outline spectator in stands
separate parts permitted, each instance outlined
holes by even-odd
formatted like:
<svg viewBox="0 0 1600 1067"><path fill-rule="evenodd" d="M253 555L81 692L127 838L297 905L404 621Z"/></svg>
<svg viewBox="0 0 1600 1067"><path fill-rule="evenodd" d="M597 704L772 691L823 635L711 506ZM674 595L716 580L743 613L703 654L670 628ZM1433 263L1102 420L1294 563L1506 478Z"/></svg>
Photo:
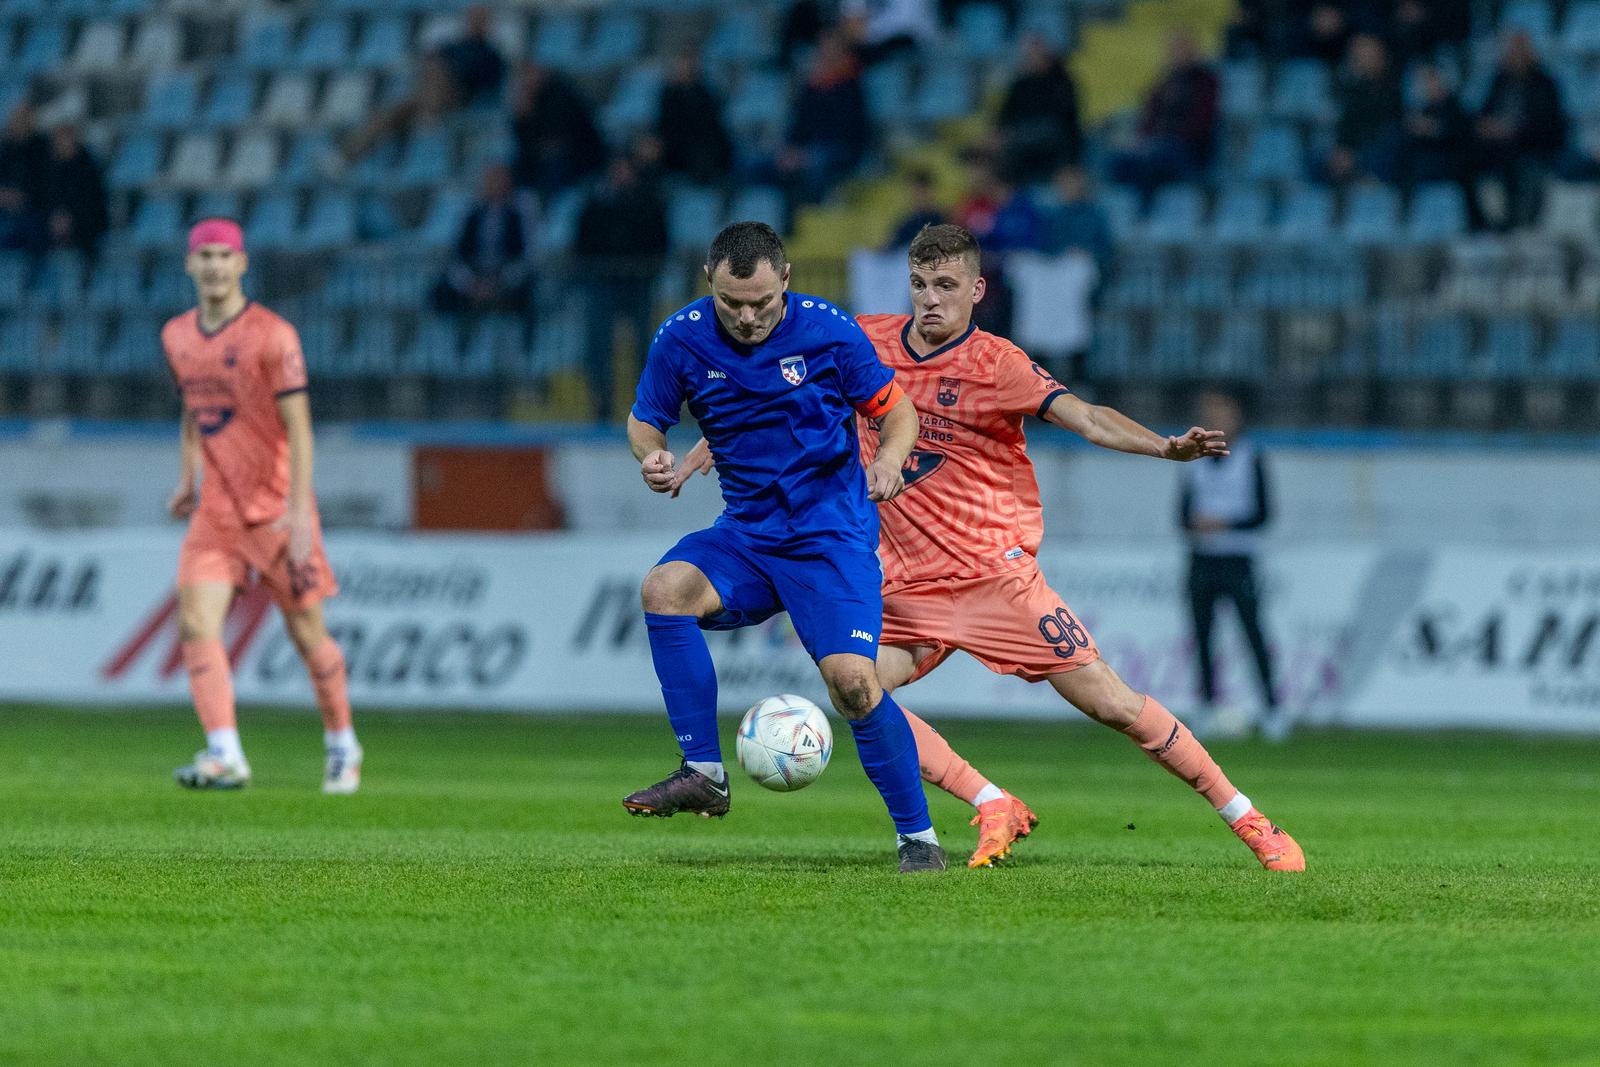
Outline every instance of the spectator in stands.
<svg viewBox="0 0 1600 1067"><path fill-rule="evenodd" d="M1280 60L1296 52L1303 36L1300 32L1300 21L1295 10L1297 0L1239 0L1225 31L1225 54L1231 59L1257 57L1270 60Z"/></svg>
<svg viewBox="0 0 1600 1067"><path fill-rule="evenodd" d="M858 64L842 36L830 32L819 41L808 73L795 95L785 144L775 163L791 204L817 203L826 198L837 183L853 174L864 160L870 144L870 126Z"/></svg>
<svg viewBox="0 0 1600 1067"><path fill-rule="evenodd" d="M423 55L417 65L415 90L402 101L380 112L346 138L325 168L330 177L337 177L345 167L361 159L385 140L436 123L455 110L493 98L500 90L505 71L504 61L489 39L490 9L480 4L465 11L462 35Z"/></svg>
<svg viewBox="0 0 1600 1067"><path fill-rule="evenodd" d="M1519 30L1506 37L1499 66L1473 128L1473 174L1501 185L1505 209L1499 228L1512 229L1531 224L1538 216L1543 180L1567 144L1568 118L1556 83L1542 64L1527 33ZM1473 228L1483 228L1488 220L1478 197L1469 200Z"/></svg>
<svg viewBox="0 0 1600 1067"><path fill-rule="evenodd" d="M823 5L819 0L796 0L785 9L780 34L780 49L779 60L784 69L792 69L797 58L804 52L814 47L826 28Z"/></svg>
<svg viewBox="0 0 1600 1067"><path fill-rule="evenodd" d="M861 61L866 67L896 56L912 55L937 35L937 19L933 3L929 0L845 0L841 12L843 29L855 47Z"/></svg>
<svg viewBox="0 0 1600 1067"><path fill-rule="evenodd" d="M646 350L654 329L653 292L670 246L666 207L653 188L640 181L633 159L621 155L610 164L604 179L583 208L577 223L574 245L577 281L584 300L586 325L585 360L594 420L609 423L614 416L615 327L620 320L630 328L629 348L642 354Z"/></svg>
<svg viewBox="0 0 1600 1067"><path fill-rule="evenodd" d="M1445 182L1466 183L1466 152L1469 130L1469 121L1457 95L1446 81L1441 70L1435 64L1422 64L1417 69L1420 98L1419 105L1408 110L1403 121L1403 135L1399 163L1399 182L1408 189L1422 182Z"/></svg>
<svg viewBox="0 0 1600 1067"><path fill-rule="evenodd" d="M1294 52L1297 57L1318 59L1330 65L1338 63L1346 55L1350 38L1353 32L1348 8L1357 5L1324 0L1308 5L1291 5L1306 8L1297 30Z"/></svg>
<svg viewBox="0 0 1600 1067"><path fill-rule="evenodd" d="M45 167L45 180L42 206L51 245L58 248L73 248L92 258L110 225L108 198L101 165L81 142L77 127L69 122L55 127L50 137L50 148Z"/></svg>
<svg viewBox="0 0 1600 1067"><path fill-rule="evenodd" d="M1042 222L1037 208L1025 190L1016 188L1007 182L992 158L981 154L968 157L970 192L953 212L951 221L968 229L979 240L982 251L981 272L988 286L984 299L974 307L974 319L983 330L1009 337L1013 309L1013 296L1005 277L1005 262L1008 252L1039 249L1042 235Z"/></svg>
<svg viewBox="0 0 1600 1067"><path fill-rule="evenodd" d="M1396 179L1404 106L1400 83L1392 68L1383 42L1376 35L1362 34L1351 38L1348 59L1333 89L1338 113L1335 129L1335 144L1325 163L1326 178L1340 184L1365 177L1391 183Z"/></svg>
<svg viewBox="0 0 1600 1067"><path fill-rule="evenodd" d="M546 198L597 174L605 165L607 153L589 101L558 72L530 61L522 66L514 100L513 119L515 154L512 166L515 183L519 188L531 189Z"/></svg>
<svg viewBox="0 0 1600 1067"><path fill-rule="evenodd" d="M1010 85L1000 108L997 124L1003 156L1002 167L1010 178L1023 184L1041 181L1064 164L1078 162L1082 151L1082 135L1075 84L1060 55L1053 52L1041 36L1031 36L1024 40L1020 72Z"/></svg>
<svg viewBox="0 0 1600 1067"><path fill-rule="evenodd" d="M1137 186L1148 196L1159 186L1169 182L1197 179L1204 172L1212 157L1219 115L1219 84L1215 72L1200 59L1193 36L1181 29L1169 37L1166 70L1146 98L1138 130L1138 144L1131 150L1118 153L1111 158L1111 174L1116 181Z"/></svg>
<svg viewBox="0 0 1600 1067"><path fill-rule="evenodd" d="M534 275L535 210L528 198L515 192L508 166L496 165L486 169L481 179L479 199L465 218L452 255L433 291L433 305L438 312L466 317L492 313L516 314L531 324Z"/></svg>
<svg viewBox="0 0 1600 1067"><path fill-rule="evenodd" d="M666 172L681 175L696 183L707 184L723 181L727 176L732 162L732 144L723 121L721 102L704 80L698 55L685 51L674 58L659 100L656 132L661 144L661 165Z"/></svg>
<svg viewBox="0 0 1600 1067"><path fill-rule="evenodd" d="M937 202L936 187L933 174L926 170L917 170L910 175L907 183L911 199L910 209L898 224L884 246L886 252L902 251L908 248L915 237L924 226L939 224L949 220Z"/></svg>
<svg viewBox="0 0 1600 1067"><path fill-rule="evenodd" d="M1470 31L1470 4L1465 0L1400 0L1394 6L1388 31L1388 35L1397 66L1403 68L1414 60L1426 60L1435 55L1441 46L1458 46L1468 39Z"/></svg>
<svg viewBox="0 0 1600 1067"><path fill-rule="evenodd" d="M1103 208L1096 201L1088 172L1080 165L1070 164L1057 170L1053 184L1057 202L1043 209L1040 249L1050 255L1085 254L1093 259L1102 278L1109 272L1113 250L1113 240L1109 220Z"/></svg>
<svg viewBox="0 0 1600 1067"><path fill-rule="evenodd" d="M47 138L37 129L35 108L25 100L15 106L8 116L0 144L0 249L23 249L38 252L48 243L43 203L49 144Z"/></svg>

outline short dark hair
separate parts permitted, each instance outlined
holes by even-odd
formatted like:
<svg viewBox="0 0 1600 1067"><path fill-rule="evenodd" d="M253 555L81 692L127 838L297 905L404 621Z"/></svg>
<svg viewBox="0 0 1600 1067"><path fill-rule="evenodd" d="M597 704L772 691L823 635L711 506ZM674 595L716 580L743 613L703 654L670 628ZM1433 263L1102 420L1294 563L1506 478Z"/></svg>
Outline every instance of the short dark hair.
<svg viewBox="0 0 1600 1067"><path fill-rule="evenodd" d="M733 277L741 279L751 278L760 262L765 261L781 274L788 263L784 242L770 225L757 221L743 221L729 224L718 233L711 244L705 265L708 273L714 273L721 264L726 262Z"/></svg>
<svg viewBox="0 0 1600 1067"><path fill-rule="evenodd" d="M914 267L930 267L946 261L959 258L965 261L975 274L981 271L981 252L977 238L966 228L955 224L942 223L924 225L910 244L909 261Z"/></svg>

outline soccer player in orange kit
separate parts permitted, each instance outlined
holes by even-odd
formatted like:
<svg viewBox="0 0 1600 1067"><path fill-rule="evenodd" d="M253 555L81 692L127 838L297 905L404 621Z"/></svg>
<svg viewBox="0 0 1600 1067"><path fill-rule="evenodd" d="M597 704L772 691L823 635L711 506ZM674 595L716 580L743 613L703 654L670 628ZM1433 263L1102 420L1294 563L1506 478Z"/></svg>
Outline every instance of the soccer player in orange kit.
<svg viewBox="0 0 1600 1067"><path fill-rule="evenodd" d="M162 347L183 399L179 484L169 505L173 516L190 520L178 561L180 647L207 747L174 773L180 784L193 789L238 789L252 777L239 737L230 664L221 638L227 613L237 592L258 579L278 602L288 634L307 664L325 728L324 794L353 794L359 786L363 752L352 727L344 655L323 624L322 601L338 591L323 548L312 482L313 444L305 364L296 330L285 319L245 297L240 282L249 265L238 223L215 217L196 224L189 233L186 270L196 286L199 306L168 321L161 332Z"/></svg>
<svg viewBox="0 0 1600 1067"><path fill-rule="evenodd" d="M1005 339L975 328L971 309L984 295L977 240L961 226L935 225L923 228L909 250L913 315L864 315L857 318L922 418L921 435L906 464L904 493L880 507L880 555L884 568L884 620L877 669L886 692L924 677L959 648L996 672L1050 683L1062 697L1093 719L1126 734L1149 756L1204 797L1268 870L1304 870L1301 848L1234 787L1199 741L1160 702L1132 690L1102 659L1088 632L1044 580L1035 558L1044 528L1039 491L1027 450L1022 419L1035 415L1111 450L1181 461L1227 454L1222 433L1194 427L1181 436L1163 437L1111 409L1082 402ZM940 735L909 711L924 779L976 806L980 840L969 867L991 866L1008 855L1014 841L1029 834L1037 820L1022 802L992 784L960 757ZM702 442L684 460L678 480L709 469L711 459ZM876 429L863 419L862 449L869 456L876 450Z"/></svg>

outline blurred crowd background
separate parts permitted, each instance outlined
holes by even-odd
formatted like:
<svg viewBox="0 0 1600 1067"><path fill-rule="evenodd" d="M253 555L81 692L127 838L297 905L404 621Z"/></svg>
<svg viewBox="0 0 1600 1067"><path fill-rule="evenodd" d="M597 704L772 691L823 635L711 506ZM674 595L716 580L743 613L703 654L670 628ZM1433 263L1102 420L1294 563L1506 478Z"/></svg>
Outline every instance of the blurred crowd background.
<svg viewBox="0 0 1600 1067"><path fill-rule="evenodd" d="M1246 395L1260 425L1595 430L1600 414L1600 0L793 0L464 4L443 0L0 0L0 415L140 419L176 412L156 338L163 319L193 303L181 256L185 226L208 214L242 219L253 260L248 289L297 323L318 385L312 396L323 418L617 422L658 317L701 292L698 265L711 235L734 218L764 218L788 236L798 287L869 312L904 304L903 246L925 221L956 220L981 237L991 284L981 319L1089 392L1157 421L1184 418L1195 386L1221 383Z"/></svg>

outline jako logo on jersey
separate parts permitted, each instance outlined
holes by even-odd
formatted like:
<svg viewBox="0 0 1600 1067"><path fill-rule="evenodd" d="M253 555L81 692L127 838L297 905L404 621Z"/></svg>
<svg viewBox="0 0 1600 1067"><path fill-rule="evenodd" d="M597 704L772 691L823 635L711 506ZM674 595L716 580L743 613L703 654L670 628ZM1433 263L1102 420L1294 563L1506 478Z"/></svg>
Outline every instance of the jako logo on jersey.
<svg viewBox="0 0 1600 1067"><path fill-rule="evenodd" d="M726 373L720 370L708 369L707 372L707 379L726 379L727 377Z"/></svg>
<svg viewBox="0 0 1600 1067"><path fill-rule="evenodd" d="M780 362L780 369L784 380L793 386L798 386L804 380L806 373L805 357L801 356L784 357Z"/></svg>
<svg viewBox="0 0 1600 1067"><path fill-rule="evenodd" d="M905 488L909 490L913 485L927 477L942 466L946 459L945 453L929 450L913 450L909 455L903 467L902 472Z"/></svg>
<svg viewBox="0 0 1600 1067"><path fill-rule="evenodd" d="M870 633L859 629L852 629L850 637L860 639L871 643L874 639Z"/></svg>
<svg viewBox="0 0 1600 1067"><path fill-rule="evenodd" d="M938 391L936 396L938 403L944 406L953 406L957 403L962 383L959 379L940 377L938 381Z"/></svg>
<svg viewBox="0 0 1600 1067"><path fill-rule="evenodd" d="M194 409L194 414L197 427L203 436L210 436L220 431L230 423L235 411L230 408L206 407Z"/></svg>

